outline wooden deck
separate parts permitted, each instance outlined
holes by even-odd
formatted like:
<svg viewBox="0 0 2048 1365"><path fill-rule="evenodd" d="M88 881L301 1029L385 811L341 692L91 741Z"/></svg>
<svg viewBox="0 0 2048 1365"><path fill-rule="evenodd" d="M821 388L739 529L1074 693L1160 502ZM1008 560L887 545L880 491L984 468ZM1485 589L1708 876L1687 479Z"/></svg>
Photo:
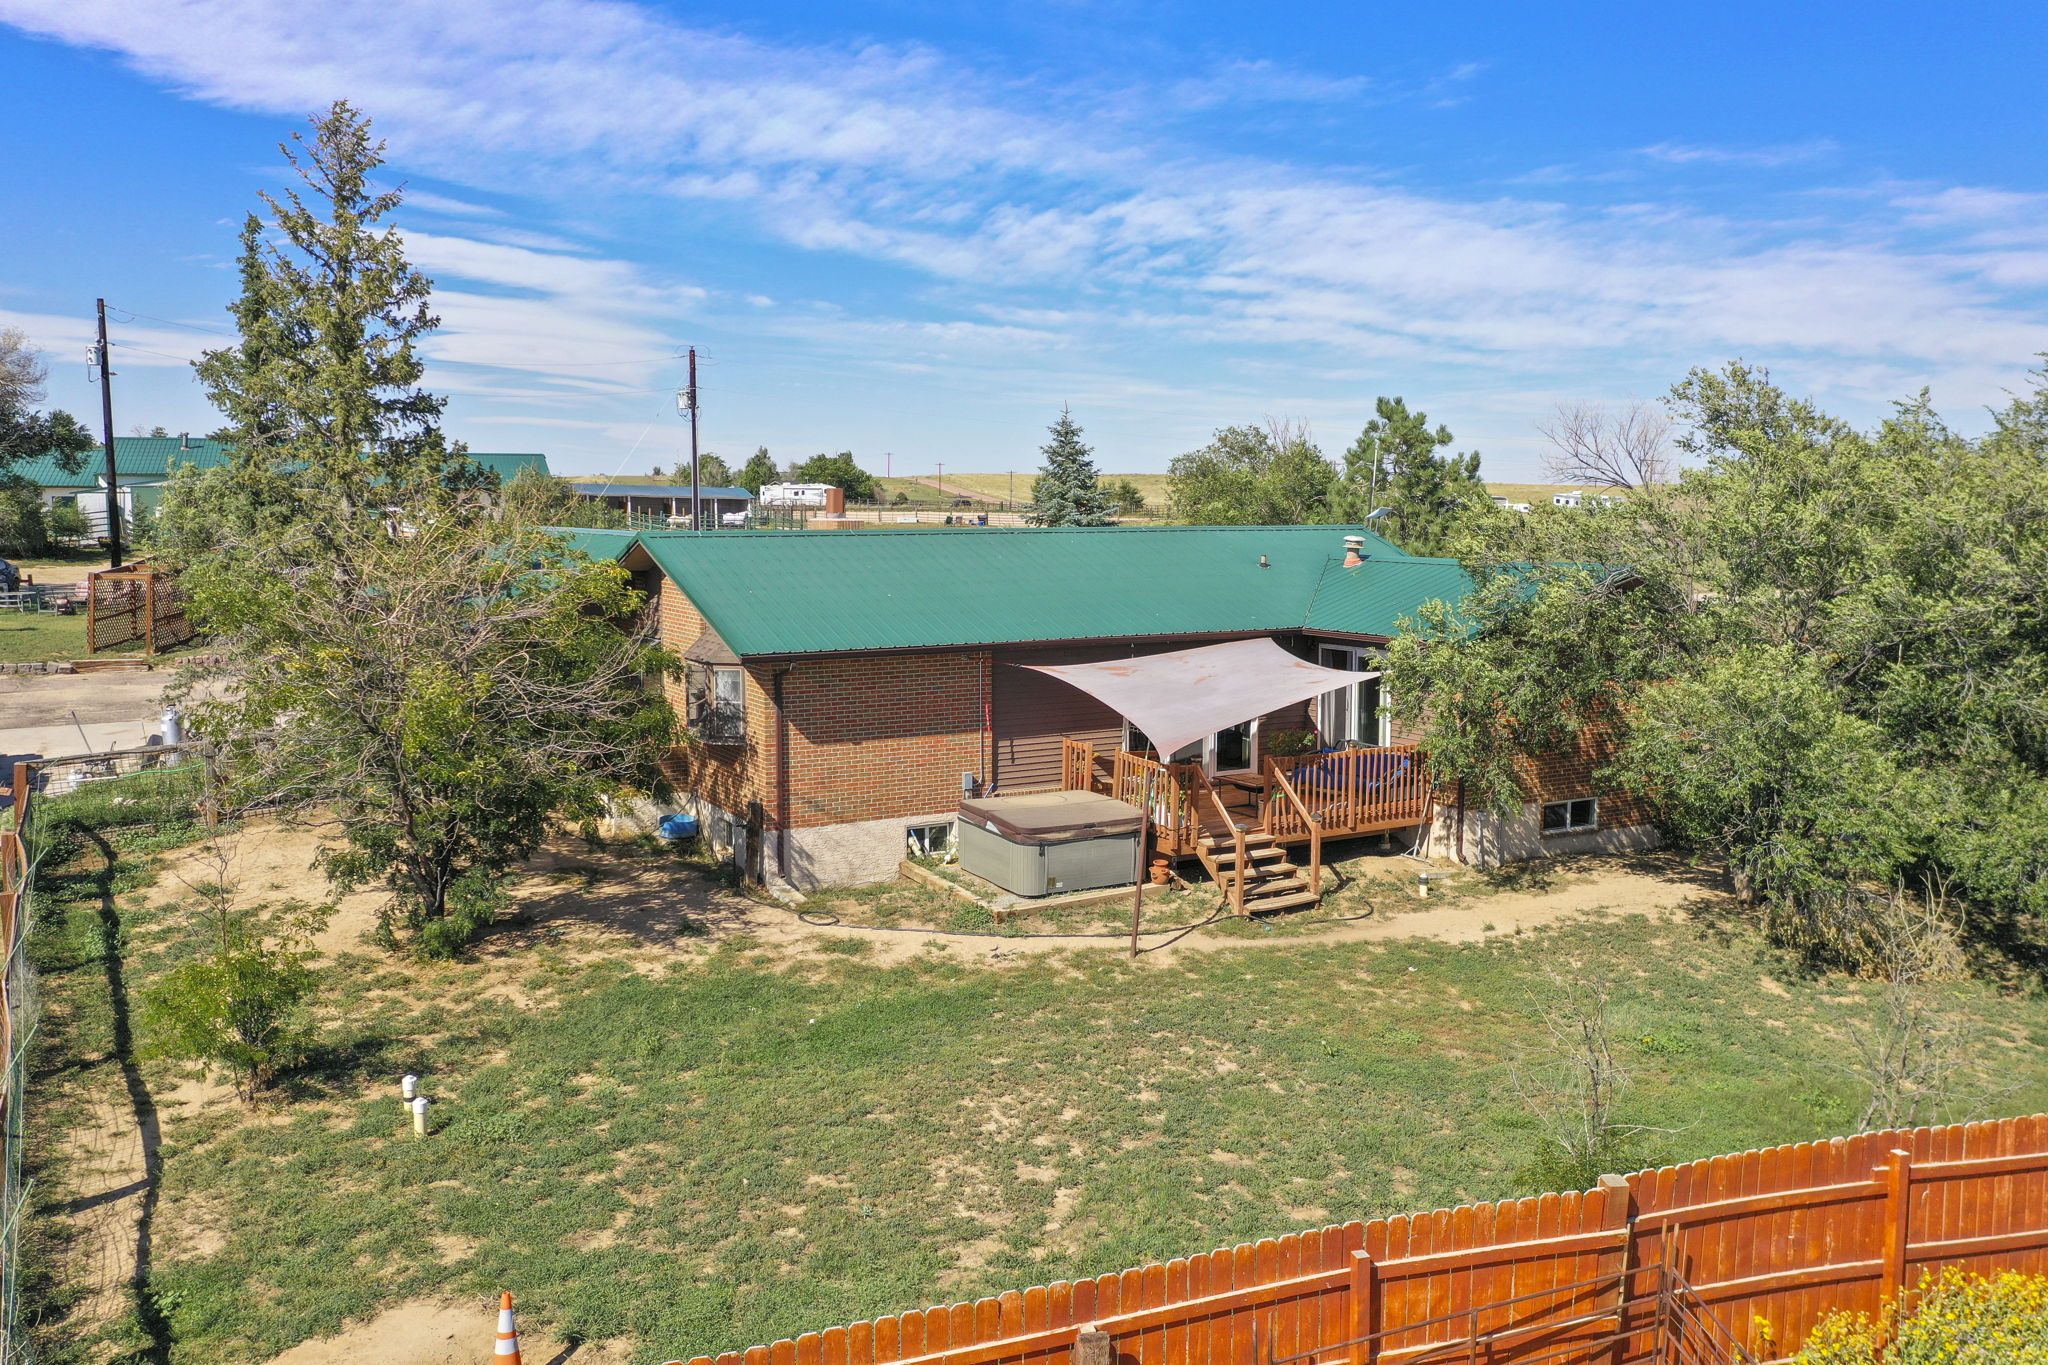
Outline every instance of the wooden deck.
<svg viewBox="0 0 2048 1365"><path fill-rule="evenodd" d="M1211 777L1197 764L1164 764L1144 753L1096 749L1085 741L1063 740L1062 786L1113 796L1149 812L1151 845L1162 857L1199 859L1241 913L1314 903L1321 894L1323 841L1419 826L1429 818L1432 787L1423 758L1413 746L1392 746L1286 758L1266 757L1257 771Z"/></svg>

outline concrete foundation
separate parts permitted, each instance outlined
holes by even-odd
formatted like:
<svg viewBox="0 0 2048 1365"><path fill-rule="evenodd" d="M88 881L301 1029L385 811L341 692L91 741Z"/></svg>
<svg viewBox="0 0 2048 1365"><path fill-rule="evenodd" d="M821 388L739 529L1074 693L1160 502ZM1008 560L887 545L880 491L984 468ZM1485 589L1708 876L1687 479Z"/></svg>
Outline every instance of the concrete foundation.
<svg viewBox="0 0 2048 1365"><path fill-rule="evenodd" d="M770 881L784 881L803 892L829 886L861 885L892 880L898 875L898 865L905 857L907 827L953 821L957 812L948 810L931 814L788 830L786 859L779 858L775 833L767 833L763 859L763 876Z"/></svg>
<svg viewBox="0 0 2048 1365"><path fill-rule="evenodd" d="M1662 839L1654 827L1643 825L1616 826L1569 833L1545 835L1540 828L1540 805L1530 802L1519 816L1504 818L1491 812L1467 810L1463 814L1462 857L1460 853L1460 811L1454 806L1438 806L1420 852L1424 856L1463 862L1471 866L1486 868L1543 857L1633 851L1659 847Z"/></svg>

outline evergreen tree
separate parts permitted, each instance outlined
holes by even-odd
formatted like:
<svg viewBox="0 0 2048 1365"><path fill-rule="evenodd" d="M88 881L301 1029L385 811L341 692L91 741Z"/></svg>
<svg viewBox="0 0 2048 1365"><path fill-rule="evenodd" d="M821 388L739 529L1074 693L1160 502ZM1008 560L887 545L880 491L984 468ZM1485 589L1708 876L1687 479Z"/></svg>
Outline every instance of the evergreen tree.
<svg viewBox="0 0 2048 1365"><path fill-rule="evenodd" d="M1430 430L1426 413L1409 411L1402 397L1380 397L1376 402L1376 417L1368 422L1345 456L1342 496L1337 505L1346 521L1364 521L1377 507L1390 509L1384 533L1411 553L1426 555L1447 554L1460 529L1491 503L1480 475L1480 453L1437 454L1455 439L1446 425Z"/></svg>
<svg viewBox="0 0 2048 1365"><path fill-rule="evenodd" d="M428 308L431 281L408 263L398 230L384 222L402 201L399 190L373 191L370 179L383 162L383 142L372 140L369 119L341 100L314 122L311 140L298 133L281 149L307 193L262 194L269 218L248 214L241 233L241 294L230 307L240 338L237 345L206 353L194 367L210 398L229 420L221 435L235 452L219 479L179 489L207 505L204 516L182 518L183 530L230 543L275 535L288 526L315 528L353 517L380 516L386 506L451 501L461 490L491 487L496 478L446 445L439 423L446 401L418 387L424 369L414 347L439 321Z"/></svg>
<svg viewBox="0 0 2048 1365"><path fill-rule="evenodd" d="M1025 518L1030 524L1044 526L1102 526L1112 523L1110 498L1100 489L1092 449L1081 441L1082 429L1073 421L1070 409L1063 407L1062 416L1048 428L1051 440L1040 450L1046 459L1033 486L1033 502Z"/></svg>
<svg viewBox="0 0 2048 1365"><path fill-rule="evenodd" d="M737 484L758 497L764 485L778 481L780 471L765 446L760 446L747 462L738 477Z"/></svg>

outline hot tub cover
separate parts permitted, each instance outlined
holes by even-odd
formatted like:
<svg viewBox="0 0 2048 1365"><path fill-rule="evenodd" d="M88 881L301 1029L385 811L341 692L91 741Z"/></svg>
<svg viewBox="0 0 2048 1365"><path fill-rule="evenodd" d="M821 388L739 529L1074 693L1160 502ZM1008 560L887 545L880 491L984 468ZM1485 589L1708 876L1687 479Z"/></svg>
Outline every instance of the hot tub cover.
<svg viewBox="0 0 2048 1365"><path fill-rule="evenodd" d="M1209 735L1321 694L1380 676L1377 672L1349 672L1325 668L1287 653L1270 638L1259 638L1077 666L1025 666L1058 678L1096 697L1141 730L1164 758Z"/></svg>
<svg viewBox="0 0 2048 1365"><path fill-rule="evenodd" d="M959 818L1016 843L1048 844L1136 834L1144 819L1139 808L1120 800L1088 792L1062 791L964 799L959 806Z"/></svg>

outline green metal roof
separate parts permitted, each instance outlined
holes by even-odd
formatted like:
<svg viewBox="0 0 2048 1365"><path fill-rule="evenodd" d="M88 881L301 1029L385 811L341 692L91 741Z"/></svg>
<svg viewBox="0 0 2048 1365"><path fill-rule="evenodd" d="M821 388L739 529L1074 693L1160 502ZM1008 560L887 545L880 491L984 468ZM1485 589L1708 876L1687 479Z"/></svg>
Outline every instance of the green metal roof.
<svg viewBox="0 0 2048 1365"><path fill-rule="evenodd" d="M1373 556L1361 565L1346 568L1339 560L1329 564L1307 607L1303 625L1310 630L1385 636L1396 635L1399 621L1432 599L1459 603L1475 586L1457 559Z"/></svg>
<svg viewBox="0 0 2048 1365"><path fill-rule="evenodd" d="M467 457L498 474L502 483L509 483L523 469L532 469L544 476L550 475L550 470L544 453L484 453L469 451Z"/></svg>
<svg viewBox="0 0 2048 1365"><path fill-rule="evenodd" d="M167 479L180 465L208 469L228 462L232 451L221 442L198 438L164 437L115 437L116 470L122 482ZM12 470L46 488L97 488L104 469L104 453L97 447L85 454L77 472L66 472L53 456L41 456L14 465ZM507 484L522 468L533 468L543 475L550 473L544 453L470 453L468 457L496 473Z"/></svg>
<svg viewBox="0 0 2048 1365"><path fill-rule="evenodd" d="M115 437L117 471L124 484L131 480L160 480L169 476L177 465L191 465L204 470L226 462L228 449L218 442L197 438ZM97 446L85 453L77 472L66 472L52 455L41 456L13 465L13 471L47 488L97 488L105 467L103 451Z"/></svg>
<svg viewBox="0 0 2048 1365"><path fill-rule="evenodd" d="M571 551L583 553L593 560L619 560L630 550L638 538L635 533L629 531L574 528L548 527L547 532L563 539Z"/></svg>
<svg viewBox="0 0 2048 1365"><path fill-rule="evenodd" d="M1334 565L1340 573L1345 535L1364 534L1370 559L1360 572L1410 559L1392 544L1357 527L1322 526L974 529L934 534L931 530L648 532L637 539L738 655L747 656L1160 635L1194 635L1303 629ZM1350 615L1333 607L1314 628L1384 634L1377 625L1339 623ZM1392 581L1428 590L1403 610L1437 594L1442 573L1422 573ZM1395 587L1362 620L1391 622L1390 606L1405 590Z"/></svg>

